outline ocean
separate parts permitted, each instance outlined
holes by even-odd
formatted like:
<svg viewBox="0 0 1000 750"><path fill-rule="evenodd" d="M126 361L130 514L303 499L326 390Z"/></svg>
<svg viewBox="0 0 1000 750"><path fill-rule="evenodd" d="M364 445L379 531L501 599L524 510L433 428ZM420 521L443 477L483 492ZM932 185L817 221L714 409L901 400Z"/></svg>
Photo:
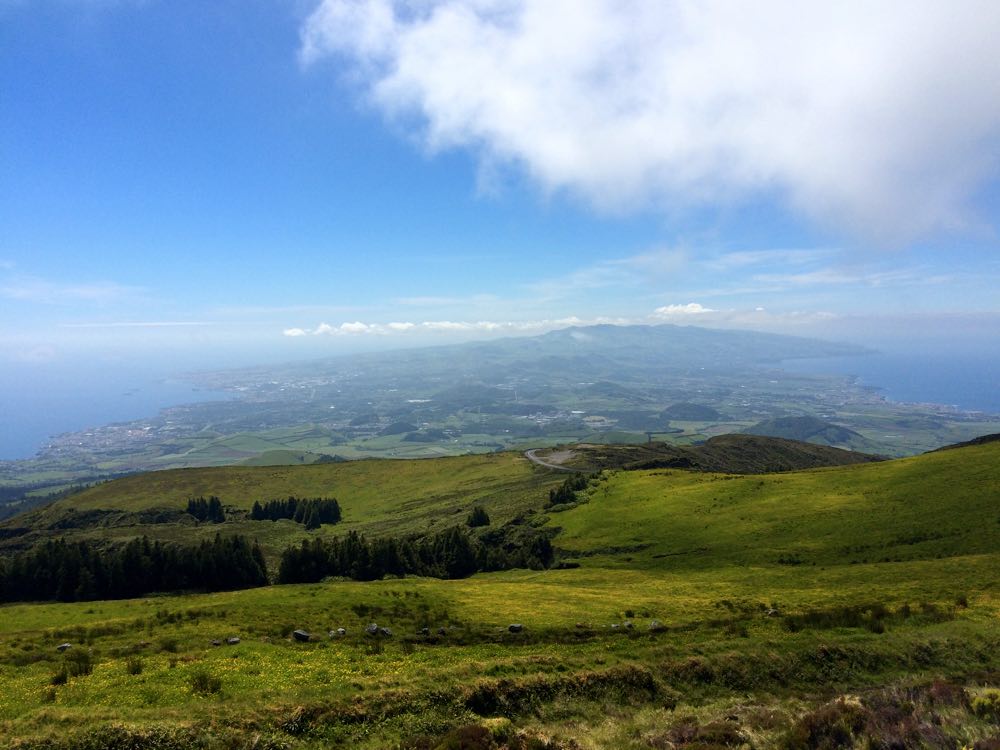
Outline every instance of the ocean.
<svg viewBox="0 0 1000 750"><path fill-rule="evenodd" d="M128 370L113 365L99 370L78 368L55 369L26 365L22 366L6 366L0 370L0 460L31 458L53 435L154 416L163 408L183 404L232 398L228 394L199 390L189 383L147 370Z"/></svg>
<svg viewBox="0 0 1000 750"><path fill-rule="evenodd" d="M836 374L856 376L862 385L874 387L890 400L898 402L944 404L964 410L1000 414L1000 353L992 352L958 354L933 352L911 353L879 352L868 355L830 358L793 360L782 362L782 369L796 373Z"/></svg>

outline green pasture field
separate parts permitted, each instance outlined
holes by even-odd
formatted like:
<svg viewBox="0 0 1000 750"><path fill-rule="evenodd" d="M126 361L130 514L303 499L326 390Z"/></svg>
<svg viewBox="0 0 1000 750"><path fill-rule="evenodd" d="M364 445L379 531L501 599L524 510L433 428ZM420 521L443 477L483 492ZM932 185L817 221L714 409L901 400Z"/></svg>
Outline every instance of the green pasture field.
<svg viewBox="0 0 1000 750"><path fill-rule="evenodd" d="M425 533L463 523L472 506L483 506L495 523L504 523L519 514L540 506L551 488L557 486L564 478L553 472L539 471L520 453L491 453L426 460L391 461L371 460L291 466L241 466L176 469L129 476L95 486L73 496L24 515L8 524L35 528L30 536L11 541L21 547L28 541L48 537L126 540L143 534L155 539L185 543L212 538L217 532L246 534L259 540L271 564L275 566L283 548L311 535L292 521L251 521L245 512L222 525L210 524L146 523L123 516L112 524L74 528L73 518L87 512L116 510L127 513L163 508L183 511L191 497L217 495L225 506L248 512L255 501L295 497L336 497L343 511L343 522L311 533L329 537L356 530L371 536Z"/></svg>
<svg viewBox="0 0 1000 750"><path fill-rule="evenodd" d="M672 470L603 472L569 507L537 514L534 522L561 529L554 540L563 561L580 567L482 574L456 581L415 578L270 587L233 592L66 604L17 604L0 609L0 745L47 748L139 746L175 747L628 748L818 747L820 739L804 731L868 712L864 732L898 733L906 747L929 738L971 748L1000 734L1000 715L989 708L1000 665L1000 442L889 462L760 476L698 474ZM272 494L334 495L355 527L401 532L462 515L481 501L498 522L530 507L542 508L549 489L565 478L510 454L407 462L372 461L307 466L174 471L124 478L64 501L83 508L180 503L194 492L252 504L248 486ZM59 679L61 668L86 651L92 672ZM364 634L370 622L392 629L391 637ZM288 637L298 627L314 635L306 644Z"/></svg>

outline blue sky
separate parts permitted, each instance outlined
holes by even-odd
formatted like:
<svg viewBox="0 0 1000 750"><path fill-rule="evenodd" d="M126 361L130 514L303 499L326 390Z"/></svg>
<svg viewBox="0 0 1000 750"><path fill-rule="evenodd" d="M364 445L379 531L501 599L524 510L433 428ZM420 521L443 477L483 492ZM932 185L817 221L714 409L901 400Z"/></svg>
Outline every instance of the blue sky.
<svg viewBox="0 0 1000 750"><path fill-rule="evenodd" d="M665 322L751 328L863 341L996 341L1000 320L998 138L1000 134L1000 5L978 2L819 6L727 3L479 0L359 1L0 0L0 362L41 367L62 367L84 355L116 361L159 360L182 367L300 358L363 349L537 332L578 321Z"/></svg>

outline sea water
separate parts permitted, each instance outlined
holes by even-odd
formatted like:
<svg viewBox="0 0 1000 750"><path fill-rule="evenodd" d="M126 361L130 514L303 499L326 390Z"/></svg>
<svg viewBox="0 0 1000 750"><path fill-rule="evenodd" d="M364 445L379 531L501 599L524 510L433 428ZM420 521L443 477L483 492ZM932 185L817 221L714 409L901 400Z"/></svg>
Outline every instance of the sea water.
<svg viewBox="0 0 1000 750"><path fill-rule="evenodd" d="M183 380L150 370L126 368L112 364L98 370L82 367L52 368L8 365L0 369L0 461L32 457L54 435L111 424L156 416L161 408L189 403L222 400L232 397L222 393L200 390Z"/></svg>
<svg viewBox="0 0 1000 750"><path fill-rule="evenodd" d="M1000 352L963 353L927 351L923 352L880 352L859 356L813 359L791 360L782 363L782 369L799 374L836 374L856 376L860 384L876 388L888 399L898 402L944 404L964 410L1000 414Z"/></svg>

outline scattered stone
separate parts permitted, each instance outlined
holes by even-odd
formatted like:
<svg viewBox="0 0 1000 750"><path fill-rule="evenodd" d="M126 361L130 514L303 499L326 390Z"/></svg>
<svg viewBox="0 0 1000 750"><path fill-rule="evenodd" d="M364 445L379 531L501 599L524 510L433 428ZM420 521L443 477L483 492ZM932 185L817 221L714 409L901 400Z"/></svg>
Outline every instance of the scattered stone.
<svg viewBox="0 0 1000 750"><path fill-rule="evenodd" d="M765 613L767 617L776 617L780 615L780 612L775 608L769 608Z"/></svg>
<svg viewBox="0 0 1000 750"><path fill-rule="evenodd" d="M341 627L336 630L336 634L342 637L346 635L347 633L346 629L342 627Z"/></svg>
<svg viewBox="0 0 1000 750"><path fill-rule="evenodd" d="M515 623L508 626L508 631L512 633L519 633L523 631L523 625L519 623Z"/></svg>
<svg viewBox="0 0 1000 750"><path fill-rule="evenodd" d="M386 627L380 627L377 632L382 636L391 638L394 635L390 628Z"/></svg>
<svg viewBox="0 0 1000 750"><path fill-rule="evenodd" d="M377 635L379 631L379 627L375 621L366 626L365 630L368 635L373 636Z"/></svg>
<svg viewBox="0 0 1000 750"><path fill-rule="evenodd" d="M221 641L217 639L213 639L211 642L211 646L217 647L222 645Z"/></svg>
<svg viewBox="0 0 1000 750"><path fill-rule="evenodd" d="M442 636L447 635L447 628L446 628L442 626L438 628L437 633L438 635Z"/></svg>
<svg viewBox="0 0 1000 750"><path fill-rule="evenodd" d="M577 622L574 626L578 629L584 629L588 628L588 624L581 622Z"/></svg>
<svg viewBox="0 0 1000 750"><path fill-rule="evenodd" d="M650 622L649 627L650 632L656 632L660 631L665 630L665 626L658 620L655 619Z"/></svg>
<svg viewBox="0 0 1000 750"><path fill-rule="evenodd" d="M630 630L634 628L634 624L630 621L626 621L623 623L623 627Z"/></svg>
<svg viewBox="0 0 1000 750"><path fill-rule="evenodd" d="M429 631L430 632L428 627L424 627L420 629L419 634L425 636L429 635Z"/></svg>
<svg viewBox="0 0 1000 750"><path fill-rule="evenodd" d="M61 644L56 647L60 653L72 648L73 647L71 643L66 642Z"/></svg>
<svg viewBox="0 0 1000 750"><path fill-rule="evenodd" d="M299 629L292 632L294 640L301 642L308 642L311 637L310 633L304 630Z"/></svg>
<svg viewBox="0 0 1000 750"><path fill-rule="evenodd" d="M236 645L240 643L241 639L237 637L231 637L226 639L226 643L229 645Z"/></svg>
<svg viewBox="0 0 1000 750"><path fill-rule="evenodd" d="M610 626L613 630L619 629L620 625L616 623L615 623Z"/></svg>

